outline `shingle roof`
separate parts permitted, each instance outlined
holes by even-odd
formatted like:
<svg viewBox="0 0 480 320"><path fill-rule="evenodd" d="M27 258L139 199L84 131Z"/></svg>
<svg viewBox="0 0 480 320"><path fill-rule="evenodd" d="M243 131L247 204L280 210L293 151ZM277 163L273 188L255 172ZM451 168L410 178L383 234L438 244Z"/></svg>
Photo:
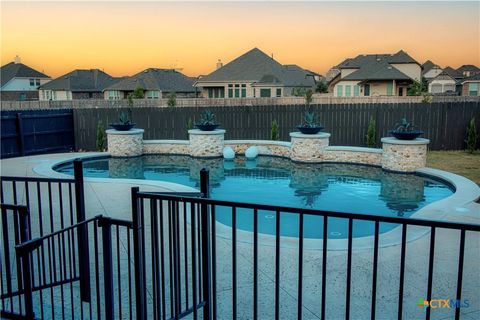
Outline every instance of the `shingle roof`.
<svg viewBox="0 0 480 320"><path fill-rule="evenodd" d="M399 70L392 66L384 60L377 61L371 61L365 64L358 70L353 72L342 79L343 80L408 80L411 78Z"/></svg>
<svg viewBox="0 0 480 320"><path fill-rule="evenodd" d="M118 82L104 89L107 90L132 91L139 87L140 87L146 90L159 90L169 92L194 92L195 90L193 86L194 80L175 70L171 69L167 69L149 68L134 75Z"/></svg>
<svg viewBox="0 0 480 320"><path fill-rule="evenodd" d="M467 78L461 80L461 83L464 83L470 81L476 81L474 82L480 81L480 73L478 74L476 74Z"/></svg>
<svg viewBox="0 0 480 320"><path fill-rule="evenodd" d="M198 82L215 82L238 81L245 81L260 82L266 76L270 76L275 78L281 83L286 86L314 86L314 79L310 76L306 75L312 74L296 65L283 65L278 62L257 48L254 48L206 76L201 78Z"/></svg>
<svg viewBox="0 0 480 320"><path fill-rule="evenodd" d="M401 50L394 54L377 54L359 55L356 57L347 59L338 65L339 68L360 68L365 65L374 61L384 61L388 63L393 64L413 63L418 64L418 62L402 50Z"/></svg>
<svg viewBox="0 0 480 320"><path fill-rule="evenodd" d="M456 70L462 73L465 71L476 72L480 72L480 68L474 65L463 65Z"/></svg>
<svg viewBox="0 0 480 320"><path fill-rule="evenodd" d="M61 76L39 87L39 89L46 90L65 90L75 92L102 92L104 88L105 88L120 80L119 78L115 78L98 69L85 70L77 69L76 70Z"/></svg>
<svg viewBox="0 0 480 320"><path fill-rule="evenodd" d="M0 72L1 84L2 87L13 78L17 77L20 78L50 78L50 77L26 65L19 63L10 62L0 68Z"/></svg>
<svg viewBox="0 0 480 320"><path fill-rule="evenodd" d="M456 79L447 72L446 71L442 71L442 72L432 79L429 81L431 82L435 80L451 80L456 81Z"/></svg>
<svg viewBox="0 0 480 320"><path fill-rule="evenodd" d="M430 60L427 60L422 66L422 74L424 74L431 70L431 69L437 67L435 68L439 68L441 67L437 65Z"/></svg>
<svg viewBox="0 0 480 320"><path fill-rule="evenodd" d="M447 73L447 74L456 79L460 79L464 77L462 73L461 72L454 69L450 67L447 67L443 69L443 72Z"/></svg>

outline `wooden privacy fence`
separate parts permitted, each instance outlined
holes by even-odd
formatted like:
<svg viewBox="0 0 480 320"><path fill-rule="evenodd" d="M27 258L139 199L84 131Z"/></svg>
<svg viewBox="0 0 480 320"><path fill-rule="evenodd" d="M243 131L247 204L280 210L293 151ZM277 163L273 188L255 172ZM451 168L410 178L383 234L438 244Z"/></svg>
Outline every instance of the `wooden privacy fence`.
<svg viewBox="0 0 480 320"><path fill-rule="evenodd" d="M54 110L1 111L1 157L3 158L20 156L52 152L66 152L74 150L74 138L73 117L72 110L58 109Z"/></svg>
<svg viewBox="0 0 480 320"><path fill-rule="evenodd" d="M365 146L365 138L369 121L372 118L376 123L376 142L379 147L381 137L387 136L389 131L397 126L402 117L406 116L417 127L425 131L424 137L431 139L430 150L459 150L465 148L465 133L468 122L475 116L477 128L480 128L480 100L472 102L413 103L357 104L318 104L310 106L317 114L318 121L325 126L325 132L331 132L330 145L355 146ZM221 127L227 130L225 139L256 139L263 140L270 139L272 121L276 120L279 125L280 140L290 141L289 133L296 130L296 126L300 124L306 109L305 105L264 105L260 106L217 106L212 108ZM188 139L187 129L189 121L193 123L199 120L203 107L168 107L162 108L152 107L132 108L132 119L139 128L145 129L144 139ZM126 108L110 107L108 108L95 108L73 109L76 149L89 150L96 150L97 123L101 120L104 126L116 121L120 112Z"/></svg>

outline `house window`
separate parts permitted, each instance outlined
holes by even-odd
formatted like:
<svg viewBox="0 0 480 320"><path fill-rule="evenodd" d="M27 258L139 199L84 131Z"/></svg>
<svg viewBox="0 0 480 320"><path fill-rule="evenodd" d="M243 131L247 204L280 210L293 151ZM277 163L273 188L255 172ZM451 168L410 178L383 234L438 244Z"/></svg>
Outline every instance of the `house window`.
<svg viewBox="0 0 480 320"><path fill-rule="evenodd" d="M271 97L271 89L260 89L260 97Z"/></svg>
<svg viewBox="0 0 480 320"><path fill-rule="evenodd" d="M66 91L66 99L68 100L72 100L71 93L70 91Z"/></svg>
<svg viewBox="0 0 480 320"><path fill-rule="evenodd" d="M442 93L442 85L440 84L432 84L431 87L431 93L435 94L438 93Z"/></svg>
<svg viewBox="0 0 480 320"><path fill-rule="evenodd" d="M57 100L56 93L56 91L52 91L52 100Z"/></svg>
<svg viewBox="0 0 480 320"><path fill-rule="evenodd" d="M345 88L345 96L347 97L351 96L351 87L350 85L346 85Z"/></svg>
<svg viewBox="0 0 480 320"><path fill-rule="evenodd" d="M40 86L40 79L37 79L35 80L36 86Z"/></svg>
<svg viewBox="0 0 480 320"><path fill-rule="evenodd" d="M343 96L343 85L337 85L337 96L339 96L339 97Z"/></svg>
<svg viewBox="0 0 480 320"><path fill-rule="evenodd" d="M228 84L228 96L229 98L233 98L233 84Z"/></svg>
<svg viewBox="0 0 480 320"><path fill-rule="evenodd" d="M51 91L45 91L46 96L46 100L51 100Z"/></svg>
<svg viewBox="0 0 480 320"><path fill-rule="evenodd" d="M26 101L27 100L27 96L26 93L21 93L19 98L21 102L22 101Z"/></svg>
<svg viewBox="0 0 480 320"><path fill-rule="evenodd" d="M241 94L242 98L245 98L246 96L246 84L242 84L241 87Z"/></svg>
<svg viewBox="0 0 480 320"><path fill-rule="evenodd" d="M240 96L240 86L239 84L235 84L235 98L239 98Z"/></svg>
<svg viewBox="0 0 480 320"><path fill-rule="evenodd" d="M478 83L469 83L468 87L469 89L469 96L477 96L478 94Z"/></svg>
<svg viewBox="0 0 480 320"><path fill-rule="evenodd" d="M358 85L354 85L354 96L359 96L360 94L360 87Z"/></svg>
<svg viewBox="0 0 480 320"><path fill-rule="evenodd" d="M386 94L389 96L393 95L393 84L391 83L387 83Z"/></svg>
<svg viewBox="0 0 480 320"><path fill-rule="evenodd" d="M211 98L224 98L224 89L223 87L221 88L208 88L208 97Z"/></svg>
<svg viewBox="0 0 480 320"><path fill-rule="evenodd" d="M444 84L443 91L443 92L452 91L454 92L455 90L455 85L453 84Z"/></svg>
<svg viewBox="0 0 480 320"><path fill-rule="evenodd" d="M33 79L29 79L30 86L34 86L35 84L35 80Z"/></svg>
<svg viewBox="0 0 480 320"><path fill-rule="evenodd" d="M108 99L110 100L114 100L119 99L119 92L117 91L108 91Z"/></svg>
<svg viewBox="0 0 480 320"><path fill-rule="evenodd" d="M159 91L148 91L147 94L147 99L159 99Z"/></svg>
<svg viewBox="0 0 480 320"><path fill-rule="evenodd" d="M276 91L276 97L281 97L282 95L282 89L281 88L277 88Z"/></svg>

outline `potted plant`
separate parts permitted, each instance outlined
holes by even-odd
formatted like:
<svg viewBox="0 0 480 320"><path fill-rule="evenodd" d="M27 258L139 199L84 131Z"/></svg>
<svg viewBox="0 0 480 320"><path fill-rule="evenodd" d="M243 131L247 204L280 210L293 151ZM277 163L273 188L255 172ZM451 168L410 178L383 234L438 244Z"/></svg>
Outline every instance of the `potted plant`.
<svg viewBox="0 0 480 320"><path fill-rule="evenodd" d="M202 114L201 118L199 122L194 125L199 129L203 131L213 131L220 125L216 123L216 122L214 113L208 110L206 110L202 112Z"/></svg>
<svg viewBox="0 0 480 320"><path fill-rule="evenodd" d="M121 112L119 116L119 121L116 123L111 123L110 126L119 131L127 131L133 128L136 124L131 122L129 115L127 112Z"/></svg>
<svg viewBox="0 0 480 320"><path fill-rule="evenodd" d="M400 125L394 130L391 130L390 133L391 134L396 138L402 140L413 140L415 139L424 133L424 132L420 130L416 130L414 126L409 122L407 120L405 116L401 121Z"/></svg>
<svg viewBox="0 0 480 320"><path fill-rule="evenodd" d="M307 112L304 114L304 118L302 124L298 126L297 127L300 132L304 134L316 134L325 128L321 125L316 124L315 116L315 112Z"/></svg>

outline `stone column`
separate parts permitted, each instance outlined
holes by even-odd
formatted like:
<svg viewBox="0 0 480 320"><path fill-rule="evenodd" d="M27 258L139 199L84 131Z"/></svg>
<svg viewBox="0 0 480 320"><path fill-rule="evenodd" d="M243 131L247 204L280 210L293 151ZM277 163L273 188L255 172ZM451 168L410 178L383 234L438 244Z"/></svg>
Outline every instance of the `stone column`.
<svg viewBox="0 0 480 320"><path fill-rule="evenodd" d="M320 162L324 159L325 148L329 145L329 141L330 133L307 134L303 134L299 132L290 132L291 142L291 152L290 157L293 161L304 162Z"/></svg>
<svg viewBox="0 0 480 320"><path fill-rule="evenodd" d="M211 131L202 131L198 129L193 129L188 131L189 135L189 152L190 156L195 157L223 157L224 139L224 135L226 131L222 129L219 129Z"/></svg>
<svg viewBox="0 0 480 320"><path fill-rule="evenodd" d="M129 157L138 156L142 155L143 145L143 137L144 129L131 129L127 131L119 131L114 129L110 129L106 130L107 136L108 146L108 150L112 157Z"/></svg>
<svg viewBox="0 0 480 320"><path fill-rule="evenodd" d="M402 140L392 137L385 137L381 139L383 145L382 164L382 168L386 170L401 172L413 172L420 168L425 167L426 163L427 150L427 146L430 140L422 138L418 138L413 140Z"/></svg>

